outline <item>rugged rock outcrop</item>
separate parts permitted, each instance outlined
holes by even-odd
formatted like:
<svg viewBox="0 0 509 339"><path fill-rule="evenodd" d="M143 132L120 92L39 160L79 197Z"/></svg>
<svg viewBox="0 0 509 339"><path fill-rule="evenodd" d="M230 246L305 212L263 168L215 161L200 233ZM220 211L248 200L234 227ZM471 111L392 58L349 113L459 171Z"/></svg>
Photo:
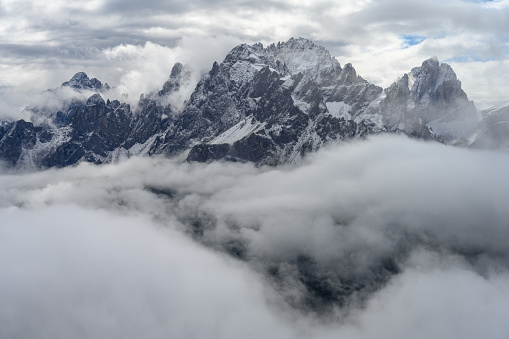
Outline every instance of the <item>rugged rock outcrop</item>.
<svg viewBox="0 0 509 339"><path fill-rule="evenodd" d="M85 72L77 72L69 81L62 83L61 87L70 87L76 90L85 90L102 91L106 91L110 89L109 85L106 82L103 86L102 82L95 78L90 79Z"/></svg>
<svg viewBox="0 0 509 339"><path fill-rule="evenodd" d="M324 145L341 140L358 138L377 133L404 133L413 137L451 142L467 139L476 128L479 117L473 103L468 99L450 66L431 57L386 89L371 84L358 75L351 64L341 65L326 49L307 39L292 39L265 47L260 44L236 46L221 63L215 62L210 71L201 78L191 95L185 100L179 96L183 88L190 88L191 70L182 64L176 63L161 90L142 95L136 110L132 111L128 104L103 99L110 87L80 71L59 88L43 92L47 96L57 96L69 90L80 95L61 103L61 107L27 107L34 115L33 123L23 121L4 123L0 126L0 159L16 167L40 167L67 166L82 161L97 163L116 161L134 155L142 156L156 154L174 155L181 154L190 161L247 161L262 165L298 163L306 153L315 151Z"/></svg>

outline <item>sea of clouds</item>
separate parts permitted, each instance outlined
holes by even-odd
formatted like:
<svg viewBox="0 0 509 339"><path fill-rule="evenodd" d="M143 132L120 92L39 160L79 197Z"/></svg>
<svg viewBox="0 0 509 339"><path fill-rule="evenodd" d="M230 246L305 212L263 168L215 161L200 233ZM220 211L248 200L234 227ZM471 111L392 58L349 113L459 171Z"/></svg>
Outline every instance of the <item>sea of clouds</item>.
<svg viewBox="0 0 509 339"><path fill-rule="evenodd" d="M0 177L0 337L5 338L312 338L480 338L507 338L509 306L509 190L507 153L469 150L394 136L375 136L362 141L349 142L323 149L310 157L299 167L257 168L250 164L216 162L208 164L186 163L160 157L130 159L122 163L98 166L82 163L76 167L17 174L4 169Z"/></svg>

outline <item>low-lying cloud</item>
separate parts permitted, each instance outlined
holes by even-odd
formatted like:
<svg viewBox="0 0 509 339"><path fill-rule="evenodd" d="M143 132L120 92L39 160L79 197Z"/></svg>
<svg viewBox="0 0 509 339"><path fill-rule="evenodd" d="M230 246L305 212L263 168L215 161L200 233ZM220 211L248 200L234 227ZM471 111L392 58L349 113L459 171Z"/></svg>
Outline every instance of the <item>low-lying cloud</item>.
<svg viewBox="0 0 509 339"><path fill-rule="evenodd" d="M134 158L116 165L97 166L86 164L71 168L24 174L4 174L0 176L0 301L0 336L79 337L172 337L252 337L297 338L346 336L352 338L448 338L452 336L506 338L509 332L505 319L509 309L509 251L504 241L509 238L509 183L504 179L509 168L509 161L504 153L467 150L395 136L376 136L364 141L345 143L319 151L298 168L256 168L249 164L218 163L191 164L163 158Z"/></svg>

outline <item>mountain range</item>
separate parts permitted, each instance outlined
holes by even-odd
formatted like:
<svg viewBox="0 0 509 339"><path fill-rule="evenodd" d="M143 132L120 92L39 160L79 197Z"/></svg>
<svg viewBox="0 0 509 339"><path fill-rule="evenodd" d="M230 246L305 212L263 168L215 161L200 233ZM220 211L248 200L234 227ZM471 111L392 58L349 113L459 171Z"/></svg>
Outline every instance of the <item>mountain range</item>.
<svg viewBox="0 0 509 339"><path fill-rule="evenodd" d="M190 96L182 99L182 88L191 86L191 69L180 63L175 64L161 90L143 94L135 108L126 103L107 98L111 86L80 72L58 88L45 91L42 95L48 100L41 104L31 104L25 108L32 117L31 121L5 121L0 123L0 159L8 166L24 169L63 167L85 161L99 164L119 161L134 156L148 156L158 154L202 162L218 160L246 162L271 166L300 163L306 153L313 152L330 143L361 138L378 133L402 133L411 137L467 147L509 149L509 107L493 108L480 112L468 98L452 68L434 57L426 60L385 89L371 83L359 76L351 64L342 65L324 48L304 38L292 39L265 47L261 44L236 46L220 63L214 62L209 72L203 75Z"/></svg>

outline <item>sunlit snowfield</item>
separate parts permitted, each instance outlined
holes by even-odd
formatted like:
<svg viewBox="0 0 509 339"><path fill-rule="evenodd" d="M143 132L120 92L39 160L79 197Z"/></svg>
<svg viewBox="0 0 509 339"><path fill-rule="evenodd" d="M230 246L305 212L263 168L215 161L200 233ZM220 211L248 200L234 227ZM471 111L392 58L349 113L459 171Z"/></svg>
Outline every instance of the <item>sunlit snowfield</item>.
<svg viewBox="0 0 509 339"><path fill-rule="evenodd" d="M251 165L227 163L190 164L162 158L133 158L121 164L98 166L83 163L78 167L21 174L4 173L0 177L0 338L416 338L508 338L509 301L509 156L505 153L469 150L413 140L400 136L379 136L331 147L309 157L302 166L294 168L256 168Z"/></svg>

